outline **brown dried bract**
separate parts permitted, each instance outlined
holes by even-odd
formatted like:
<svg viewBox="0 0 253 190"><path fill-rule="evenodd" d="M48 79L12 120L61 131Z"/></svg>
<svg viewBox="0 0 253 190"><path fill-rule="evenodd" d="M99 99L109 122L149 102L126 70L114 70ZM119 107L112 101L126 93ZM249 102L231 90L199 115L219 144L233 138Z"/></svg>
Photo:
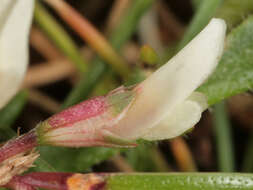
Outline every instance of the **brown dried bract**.
<svg viewBox="0 0 253 190"><path fill-rule="evenodd" d="M13 177L24 172L29 168L33 166L34 161L39 157L39 153L35 151L35 149L34 149L31 151L27 152L16 155L0 163L0 186L3 186L8 183L11 179Z"/></svg>

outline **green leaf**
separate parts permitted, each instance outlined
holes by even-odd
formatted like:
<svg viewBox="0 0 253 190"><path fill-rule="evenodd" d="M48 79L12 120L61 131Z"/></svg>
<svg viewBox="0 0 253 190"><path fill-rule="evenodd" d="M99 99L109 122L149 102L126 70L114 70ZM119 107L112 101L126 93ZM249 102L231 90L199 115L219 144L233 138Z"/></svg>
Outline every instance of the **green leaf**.
<svg viewBox="0 0 253 190"><path fill-rule="evenodd" d="M229 190L233 189L248 190L253 190L253 174L225 173L162 173L144 173L146 174L140 173L138 174L115 174L108 177L107 183L106 190L204 190Z"/></svg>
<svg viewBox="0 0 253 190"><path fill-rule="evenodd" d="M217 68L214 73L204 85L199 88L199 91L207 95L209 106L231 96L244 92L253 88L253 34L253 17L250 17L240 25L231 32L227 37L225 52L224 53Z"/></svg>
<svg viewBox="0 0 253 190"><path fill-rule="evenodd" d="M75 149L77 148L72 148L52 147L44 146L38 148L40 152L41 156L42 159L47 161L56 171L67 172L80 172L89 171L90 167L103 161L111 157L116 154L119 150L118 149L104 148L83 148Z"/></svg>
<svg viewBox="0 0 253 190"><path fill-rule="evenodd" d="M31 168L30 171L45 172L56 172L56 169L51 165L40 157L38 158L37 159L34 164L36 166L35 168Z"/></svg>
<svg viewBox="0 0 253 190"><path fill-rule="evenodd" d="M152 172L156 171L157 172L161 171L165 171L169 168L167 166L163 166L163 168L159 167L160 166L157 162L156 164L156 157L161 156L157 151L158 147L155 145L151 143L150 144L144 143L140 143L136 148L127 150L125 153L126 159L129 163L134 169L135 171L142 172ZM159 162L160 164L160 159Z"/></svg>

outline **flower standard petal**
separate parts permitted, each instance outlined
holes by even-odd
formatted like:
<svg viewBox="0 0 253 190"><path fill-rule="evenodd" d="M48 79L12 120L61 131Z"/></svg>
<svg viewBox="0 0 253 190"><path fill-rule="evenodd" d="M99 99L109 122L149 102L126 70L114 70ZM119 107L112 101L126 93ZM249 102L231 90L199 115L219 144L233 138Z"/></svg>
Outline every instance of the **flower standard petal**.
<svg viewBox="0 0 253 190"><path fill-rule="evenodd" d="M142 137L151 128L157 125L162 120L188 97L204 82L213 71L217 65L223 51L226 27L226 25L224 21L220 19L212 19L208 25L185 47L167 63L159 69L143 82L136 87L137 95L134 102L127 112L125 117L121 120L119 122L117 126L111 129L112 132L127 139L136 139Z"/></svg>
<svg viewBox="0 0 253 190"><path fill-rule="evenodd" d="M0 9L0 45L0 87L1 95L0 108L2 108L18 90L24 76L26 69L28 61L28 47L29 31L33 14L33 10L34 0L16 0L7 2L6 1L0 2L0 6L3 5L3 8Z"/></svg>

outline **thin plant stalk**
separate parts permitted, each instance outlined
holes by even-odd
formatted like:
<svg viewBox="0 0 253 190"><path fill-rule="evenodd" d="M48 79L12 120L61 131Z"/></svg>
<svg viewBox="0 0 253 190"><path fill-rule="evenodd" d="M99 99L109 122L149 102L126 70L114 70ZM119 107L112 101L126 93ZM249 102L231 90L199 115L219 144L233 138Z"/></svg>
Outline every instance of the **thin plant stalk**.
<svg viewBox="0 0 253 190"><path fill-rule="evenodd" d="M253 130L249 139L249 141L246 148L246 152L244 156L243 164L242 168L243 172L253 172Z"/></svg>
<svg viewBox="0 0 253 190"><path fill-rule="evenodd" d="M129 7L132 2L132 0L116 0L113 5L110 11L110 14L107 20L106 29L105 28L106 32L104 33L110 34L113 29L118 25L121 18L125 13L126 9Z"/></svg>
<svg viewBox="0 0 253 190"><path fill-rule="evenodd" d="M235 163L234 159L233 142L232 144L231 128L229 120L226 109L225 102L217 103L214 107L214 129L216 141L217 152L218 156L218 160L219 170L223 172L233 172L235 169L234 163Z"/></svg>
<svg viewBox="0 0 253 190"><path fill-rule="evenodd" d="M178 166L181 171L188 172L192 172L197 171L196 163L195 162L192 155L190 150L183 138L178 137L170 141L170 145L171 145L172 152L176 160Z"/></svg>
<svg viewBox="0 0 253 190"><path fill-rule="evenodd" d="M60 105L58 102L47 95L39 91L34 89L30 89L29 94L29 101L39 106L43 109L53 114L59 111Z"/></svg>
<svg viewBox="0 0 253 190"><path fill-rule="evenodd" d="M159 172L165 172L172 171L172 170L167 161L162 153L158 148L157 146L153 146L151 149L150 154L146 156L150 156L153 161L156 168Z"/></svg>
<svg viewBox="0 0 253 190"><path fill-rule="evenodd" d="M47 11L39 1L36 1L35 12L34 17L35 21L43 30L50 38L61 50L76 66L80 72L85 72L88 70L88 66L87 62L81 54L78 49L78 48L69 36L65 31L57 22Z"/></svg>
<svg viewBox="0 0 253 190"><path fill-rule="evenodd" d="M23 87L27 88L36 87L52 83L53 82L61 80L70 76L77 72L75 68L71 62L65 59L58 59L56 60L55 60L44 63L37 64L29 68L24 80L23 85Z"/></svg>
<svg viewBox="0 0 253 190"><path fill-rule="evenodd" d="M111 159L111 160L116 167L122 172L134 172L134 169L129 164L126 160L125 158L120 155L116 155L116 156Z"/></svg>
<svg viewBox="0 0 253 190"><path fill-rule="evenodd" d="M30 34L30 43L32 46L34 48L45 58L49 60L52 60L57 58L61 58L62 56L62 54L54 45L40 29L36 27L33 27Z"/></svg>
<svg viewBox="0 0 253 190"><path fill-rule="evenodd" d="M70 6L68 4L61 0L44 0L51 6L52 6L61 17L67 23L73 28L88 44L96 50L98 54L106 60L112 67L116 71L124 78L126 78L130 72L130 70L128 66L122 57L118 55L111 45L109 43L101 33L99 32L88 21Z"/></svg>

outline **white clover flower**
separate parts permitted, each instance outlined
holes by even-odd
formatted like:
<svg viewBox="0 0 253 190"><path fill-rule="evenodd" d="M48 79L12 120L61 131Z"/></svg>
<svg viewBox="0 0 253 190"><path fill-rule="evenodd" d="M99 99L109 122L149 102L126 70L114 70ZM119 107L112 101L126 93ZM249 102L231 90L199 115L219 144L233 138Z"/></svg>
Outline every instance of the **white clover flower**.
<svg viewBox="0 0 253 190"><path fill-rule="evenodd" d="M225 21L219 19L212 19L208 25L185 47L181 51L144 81L133 88L127 88L121 87L104 96L97 97L83 102L59 113L39 124L36 130L40 144L48 144L62 146L127 146L136 145L130 143L139 139L154 140L169 139L180 135L194 126L200 120L202 112L207 109L208 105L205 95L195 91L212 73L216 67L223 51L226 27Z"/></svg>
<svg viewBox="0 0 253 190"><path fill-rule="evenodd" d="M19 89L27 67L28 59L28 46L29 32L32 18L33 14L34 0L1 0L0 3L0 89L1 93L0 98L0 108L2 108L16 93Z"/></svg>

